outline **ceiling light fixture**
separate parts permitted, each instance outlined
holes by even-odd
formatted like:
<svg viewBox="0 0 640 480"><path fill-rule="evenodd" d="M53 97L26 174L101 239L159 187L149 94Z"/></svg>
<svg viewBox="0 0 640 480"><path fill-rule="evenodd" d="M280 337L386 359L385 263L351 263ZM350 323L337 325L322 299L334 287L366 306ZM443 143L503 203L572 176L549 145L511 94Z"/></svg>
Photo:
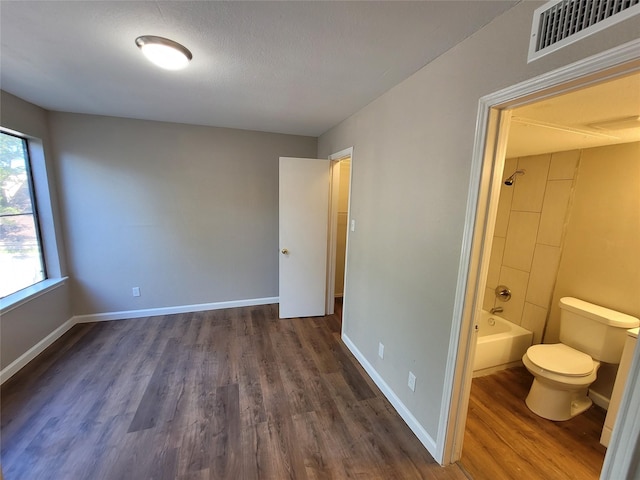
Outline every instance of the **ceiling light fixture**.
<svg viewBox="0 0 640 480"><path fill-rule="evenodd" d="M191 52L187 48L176 42L169 39L157 36L146 35L136 38L135 42L145 56L153 63L162 68L169 70L177 70L185 68L193 57Z"/></svg>

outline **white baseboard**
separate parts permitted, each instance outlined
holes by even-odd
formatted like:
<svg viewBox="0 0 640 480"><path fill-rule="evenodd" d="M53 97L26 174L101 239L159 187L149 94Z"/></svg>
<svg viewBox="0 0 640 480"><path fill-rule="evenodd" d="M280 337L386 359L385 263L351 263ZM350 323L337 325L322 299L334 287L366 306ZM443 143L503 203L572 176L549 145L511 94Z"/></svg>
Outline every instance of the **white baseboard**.
<svg viewBox="0 0 640 480"><path fill-rule="evenodd" d="M405 422L429 452L432 457L436 458L437 447L436 443L433 439L389 386L382 378L372 365L368 361L346 334L342 333L342 340L359 362Z"/></svg>
<svg viewBox="0 0 640 480"><path fill-rule="evenodd" d="M65 322L19 357L6 367L0 371L0 384L2 384L10 378L64 334L76 323L73 317Z"/></svg>
<svg viewBox="0 0 640 480"><path fill-rule="evenodd" d="M590 397L594 404L606 410L608 410L610 401L610 399L599 393L594 391L591 389L589 389L588 396Z"/></svg>
<svg viewBox="0 0 640 480"><path fill-rule="evenodd" d="M100 313L96 314L78 315L73 317L74 323L85 323L129 319L146 317L164 315L186 313L240 307L271 304L279 302L279 297L266 297L268 298L249 299L233 301L218 302L177 306L135 310Z"/></svg>
<svg viewBox="0 0 640 480"><path fill-rule="evenodd" d="M516 361L507 363L491 367L483 368L485 369L474 370L472 377L476 378L489 375L507 369L520 366L524 366L521 360Z"/></svg>

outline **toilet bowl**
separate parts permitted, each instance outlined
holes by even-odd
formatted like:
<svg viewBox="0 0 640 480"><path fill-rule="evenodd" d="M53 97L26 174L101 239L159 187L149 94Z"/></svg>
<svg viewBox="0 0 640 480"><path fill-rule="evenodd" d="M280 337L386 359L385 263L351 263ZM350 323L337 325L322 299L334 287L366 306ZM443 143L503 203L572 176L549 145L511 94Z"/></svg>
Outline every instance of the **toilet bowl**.
<svg viewBox="0 0 640 480"><path fill-rule="evenodd" d="M640 323L637 318L583 301L572 297L562 297L560 301L560 343L532 345L522 357L523 364L535 378L525 402L531 411L544 418L557 421L567 420L587 410L593 404L588 395L588 388L596 379L600 361L615 364L619 363L621 356L627 329L637 327Z"/></svg>
<svg viewBox="0 0 640 480"><path fill-rule="evenodd" d="M585 411L592 405L592 401L587 395L589 386L595 381L600 362L593 360L590 356L563 344L553 344L549 345L535 345L529 348L522 358L524 365L535 377L529 393L525 400L526 404L531 411L544 418L557 421L567 420Z"/></svg>

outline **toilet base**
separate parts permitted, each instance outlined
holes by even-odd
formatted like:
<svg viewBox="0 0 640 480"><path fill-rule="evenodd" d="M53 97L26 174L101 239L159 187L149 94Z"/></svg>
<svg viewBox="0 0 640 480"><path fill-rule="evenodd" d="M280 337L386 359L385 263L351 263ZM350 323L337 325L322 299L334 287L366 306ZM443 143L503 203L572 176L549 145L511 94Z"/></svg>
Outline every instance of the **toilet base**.
<svg viewBox="0 0 640 480"><path fill-rule="evenodd" d="M536 378L535 377L533 383L525 402L528 408L534 413L541 417L555 421L561 421L568 420L586 411L592 404L591 399L587 396L588 386L577 390L563 389L548 385Z"/></svg>

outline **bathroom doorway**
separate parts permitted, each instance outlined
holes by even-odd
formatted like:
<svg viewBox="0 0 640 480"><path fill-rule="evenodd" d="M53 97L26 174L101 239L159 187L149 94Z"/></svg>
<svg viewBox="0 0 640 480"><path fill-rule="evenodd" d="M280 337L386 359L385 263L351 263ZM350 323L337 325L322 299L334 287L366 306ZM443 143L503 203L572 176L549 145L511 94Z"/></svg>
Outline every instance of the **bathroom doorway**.
<svg viewBox="0 0 640 480"><path fill-rule="evenodd" d="M635 127L630 119L619 131L615 120L632 118L640 102L640 74L627 76L512 110L495 226L490 239L492 245L482 309L489 318L504 319L514 335L504 338L507 332L480 337L476 350L474 374L461 464L476 478L480 470L498 479L512 471L545 478L577 476L586 479L598 479L605 453L600 437L616 374L616 366L603 364L589 394L596 405L582 415L561 424L542 419L531 413L523 403L533 378L525 368L504 369L518 365L532 338L533 343L558 343L560 297L575 296L637 315L638 307L634 294L640 286L628 266L640 241L640 228L633 229L632 222L640 216L640 172L640 147L640 121ZM508 351L513 355L488 363L487 346L490 354ZM627 172L628 192L620 188L619 172ZM509 288L512 297L507 301L495 293L505 286ZM531 334L526 343L521 342L517 330L521 327ZM510 458L512 463L487 461L485 459ZM490 442L483 441L490 431L494 439ZM588 232L589 238L582 238L582 232ZM596 270L598 279L590 278ZM483 323L478 322L483 335Z"/></svg>
<svg viewBox="0 0 640 480"><path fill-rule="evenodd" d="M491 108L487 131L497 136L488 135L487 150L492 152L485 158L482 170L475 237L482 241L474 246L476 258L471 263L469 278L477 278L477 283L468 285L472 291L467 291L467 303L475 307L465 307L466 315L461 333L460 348L463 352L466 344L470 358L475 354L474 314L482 304L496 306L489 283L491 253L497 251L496 257L504 258L506 245L494 242L496 229L500 227L499 210L500 185L517 170L527 170L519 164L521 158L535 170L546 170L545 177L535 172L526 172L525 176L531 174L530 178L536 177L536 183L544 184L542 192L542 202L549 181L563 181L570 194L575 178L548 178L552 155L576 150L580 152L594 148L602 148L607 145L630 143L640 139L620 138L634 129L632 117L638 117L637 113L620 118L629 105L638 105L638 99L627 98L624 108L612 115L603 110L614 101L609 95L595 95L577 102L574 113L570 115L566 108L560 110L564 118L550 116L552 103L572 100L572 95L586 95L588 88L607 85L616 87L621 85L609 82L622 81L638 71L637 63L603 71L570 85L554 86L555 92L548 91L544 95L538 93L536 101L532 101L533 95L518 103L505 104L501 109ZM524 270L518 308L511 307L510 315L525 323L533 331L537 341L554 342L557 335L557 315L553 312L555 308L556 277L551 279L551 285L544 288L546 295L539 298L551 298L545 307L527 301L527 288L532 272ZM456 460L462 456L464 466L464 454L462 447L463 428L468 404L464 387L457 393L454 386L453 399L458 408L458 421L453 423L458 429L458 435L453 442L448 443L450 451L445 453L445 458ZM518 262L523 254L532 264L537 244L535 240L526 244L531 248L525 256L522 252L508 254ZM519 433L521 443L534 442L542 432L538 429ZM514 456L510 459L499 456L501 462L511 462L511 467L522 476L527 465L520 465ZM566 135L587 143L575 143L568 146L557 143L557 137ZM534 164L534 157L549 155L548 164L541 168L539 164ZM457 373L465 378L469 389L471 384L472 368ZM498 264L498 281L504 280L501 276L503 264L494 261L493 277ZM541 212L526 212L538 215L534 233L539 234ZM535 195L530 192L521 197L519 201L528 201ZM484 430L475 434L485 435L493 428L487 423ZM526 142L533 143L533 150L526 151ZM525 144L518 144L518 129ZM468 367L472 364L472 360L463 359ZM516 175L515 182L519 182L524 176ZM559 265L556 256L555 260L546 263ZM578 152L576 163L579 169L580 156ZM528 468L538 468L534 461ZM561 242L564 216L561 220ZM620 129L612 135L612 127ZM600 108L600 117L588 117L597 114ZM544 164L546 160L539 157L538 161ZM627 124L622 129L623 119ZM635 206L640 203L636 197ZM544 133L536 136L536 131ZM525 308L530 310L525 316ZM516 224L523 219L516 219Z"/></svg>

